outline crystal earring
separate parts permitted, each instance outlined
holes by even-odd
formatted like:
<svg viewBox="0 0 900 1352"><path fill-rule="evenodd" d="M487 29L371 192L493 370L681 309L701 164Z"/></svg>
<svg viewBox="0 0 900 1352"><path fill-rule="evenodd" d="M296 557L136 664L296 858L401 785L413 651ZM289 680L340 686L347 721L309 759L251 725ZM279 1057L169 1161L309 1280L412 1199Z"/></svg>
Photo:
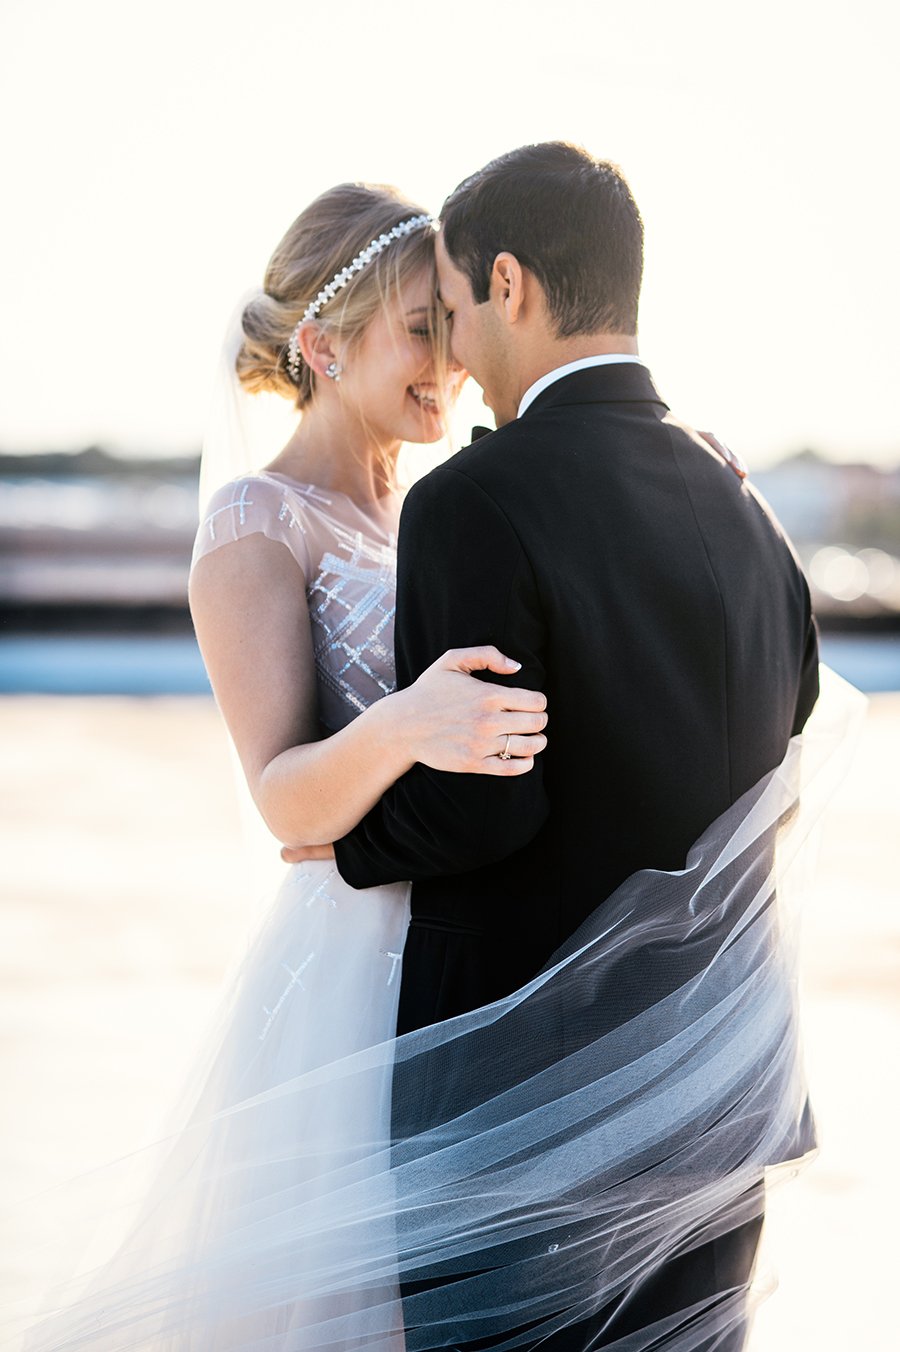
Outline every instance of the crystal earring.
<svg viewBox="0 0 900 1352"><path fill-rule="evenodd" d="M341 376L341 369L336 361L332 361L325 369L325 376L339 383Z"/></svg>

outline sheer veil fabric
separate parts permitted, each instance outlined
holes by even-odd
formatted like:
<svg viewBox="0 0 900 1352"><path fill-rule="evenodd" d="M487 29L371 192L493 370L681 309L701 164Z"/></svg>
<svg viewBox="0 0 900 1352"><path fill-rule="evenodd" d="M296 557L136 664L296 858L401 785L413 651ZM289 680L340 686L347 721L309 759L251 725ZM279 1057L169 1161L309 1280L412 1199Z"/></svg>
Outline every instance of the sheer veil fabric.
<svg viewBox="0 0 900 1352"><path fill-rule="evenodd" d="M168 1137L122 1164L122 1205L77 1271L50 1293L21 1345L30 1352L54 1349L291 1352L316 1348L419 1352L485 1339L499 1349L532 1344L608 1305L670 1257L758 1214L764 1184L809 1155L816 1144L803 1072L797 1005L798 922L810 875L812 831L848 761L865 701L823 667L821 697L803 735L792 740L783 762L706 830L678 872L637 872L604 901L534 980L504 1000L444 1023L393 1038L397 980L385 980L384 963L399 964L409 900L402 884L376 909L322 863L291 871L232 985ZM710 1347L740 1316L744 1292L727 1290L614 1344L619 1349ZM301 922L304 944L319 956L306 973L296 944ZM363 952L358 926L366 925L381 966ZM261 1038L260 1005L273 1014ZM418 1292L398 1302L399 1281Z"/></svg>
<svg viewBox="0 0 900 1352"><path fill-rule="evenodd" d="M62 1273L34 1311L6 1311L2 1345L32 1352L312 1352L419 1352L481 1340L510 1349L538 1342L609 1305L671 1257L757 1215L766 1183L810 1154L815 1142L803 1071L797 1004L799 918L810 881L812 831L847 763L865 701L824 668L821 697L802 736L792 739L783 762L707 829L678 872L641 871L607 897L531 983L493 1005L398 1038L393 1035L410 892L405 883L358 893L326 862L290 869L233 976L162 1140L59 1192L60 1213L77 1221L65 1235ZM203 463L202 505L220 485L258 468L281 441L233 374L243 302L229 325ZM620 1352L709 1347L742 1317L744 1292L726 1290L616 1342Z"/></svg>
<svg viewBox="0 0 900 1352"><path fill-rule="evenodd" d="M237 377L235 363L243 339L242 314L249 301L258 293L253 287L243 293L230 316L217 363L202 450L199 485L200 513L214 492L228 482L258 471L290 437L297 427L299 412L278 394L249 395Z"/></svg>

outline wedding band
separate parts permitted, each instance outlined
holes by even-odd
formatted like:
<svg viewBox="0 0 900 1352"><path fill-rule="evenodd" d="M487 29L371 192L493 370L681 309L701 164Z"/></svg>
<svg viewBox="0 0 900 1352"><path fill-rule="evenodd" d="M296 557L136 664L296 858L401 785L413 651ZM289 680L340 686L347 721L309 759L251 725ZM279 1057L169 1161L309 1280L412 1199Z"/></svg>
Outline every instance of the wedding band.
<svg viewBox="0 0 900 1352"><path fill-rule="evenodd" d="M498 758L502 760L508 760L512 758L509 749L512 734L506 734L506 742L504 750L500 753Z"/></svg>

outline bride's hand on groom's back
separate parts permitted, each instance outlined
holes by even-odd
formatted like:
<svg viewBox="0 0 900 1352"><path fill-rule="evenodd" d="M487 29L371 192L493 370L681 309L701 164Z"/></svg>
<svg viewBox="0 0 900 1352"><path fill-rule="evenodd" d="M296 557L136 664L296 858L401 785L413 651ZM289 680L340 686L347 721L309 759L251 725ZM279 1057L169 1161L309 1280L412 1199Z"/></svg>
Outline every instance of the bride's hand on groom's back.
<svg viewBox="0 0 900 1352"><path fill-rule="evenodd" d="M450 650L424 671L413 685L391 697L393 712L398 719L397 736L407 744L412 759L436 770L505 776L523 775L533 768L535 756L546 748L547 701L542 692L505 686L472 678L474 672L489 671L510 677L521 665L491 645Z"/></svg>

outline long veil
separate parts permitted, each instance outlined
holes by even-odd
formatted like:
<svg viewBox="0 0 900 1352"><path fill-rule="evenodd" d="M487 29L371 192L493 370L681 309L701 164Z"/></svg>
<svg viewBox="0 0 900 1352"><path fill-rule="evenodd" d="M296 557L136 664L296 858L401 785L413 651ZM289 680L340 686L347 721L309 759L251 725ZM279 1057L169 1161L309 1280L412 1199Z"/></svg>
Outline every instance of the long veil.
<svg viewBox="0 0 900 1352"><path fill-rule="evenodd" d="M640 871L604 900L530 984L488 1007L315 1066L236 1101L198 1107L151 1150L121 1165L124 1178L139 1164L141 1183L114 1218L116 1241L49 1294L23 1345L30 1352L55 1349L280 1352L318 1349L411 1352L470 1344L510 1349L539 1342L610 1306L661 1263L759 1214L766 1184L810 1154L815 1145L798 1025L797 964L801 901L809 886L813 831L851 753L864 700L824 667L822 693L804 734L791 740L784 761L707 829L678 872ZM725 1289L615 1343L620 1352L711 1347L741 1317L744 1292ZM240 980L223 1005L217 1038L241 1021ZM341 1124L337 1137L316 1128L324 1111Z"/></svg>
<svg viewBox="0 0 900 1352"><path fill-rule="evenodd" d="M201 456L199 492L201 514L214 491L233 479L256 472L266 464L288 440L296 427L299 415L284 397L273 393L248 394L236 375L236 360L243 338L241 319L246 306L256 293L252 288L242 294L229 319L218 358Z"/></svg>

